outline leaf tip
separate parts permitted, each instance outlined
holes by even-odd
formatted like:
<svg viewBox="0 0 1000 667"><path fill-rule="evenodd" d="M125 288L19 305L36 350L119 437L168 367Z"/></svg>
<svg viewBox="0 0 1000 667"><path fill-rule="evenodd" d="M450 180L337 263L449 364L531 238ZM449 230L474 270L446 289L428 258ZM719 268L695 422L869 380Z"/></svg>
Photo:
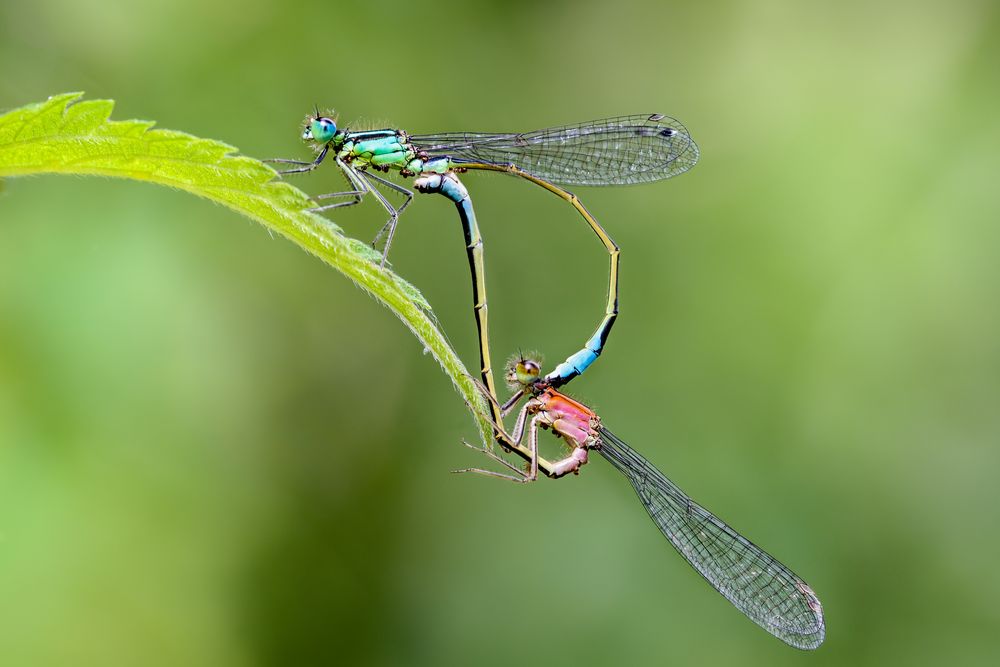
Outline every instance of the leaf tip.
<svg viewBox="0 0 1000 667"><path fill-rule="evenodd" d="M75 92L70 92L53 95L48 97L46 101L49 104L53 106L60 104L67 105L78 100L84 96L85 92L83 91L77 91Z"/></svg>

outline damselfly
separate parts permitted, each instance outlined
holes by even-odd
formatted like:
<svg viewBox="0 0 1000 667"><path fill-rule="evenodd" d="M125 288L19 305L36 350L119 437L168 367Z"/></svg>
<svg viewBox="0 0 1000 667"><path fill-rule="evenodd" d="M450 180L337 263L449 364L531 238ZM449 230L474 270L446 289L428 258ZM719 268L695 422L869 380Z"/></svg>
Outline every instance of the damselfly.
<svg viewBox="0 0 1000 667"><path fill-rule="evenodd" d="M790 570L689 497L654 466L606 428L593 410L561 393L539 378L539 367L536 362L520 359L511 365L506 379L519 390L501 409L506 416L525 395L528 399L519 413L510 440L527 450L530 465L526 475L498 456L488 453L516 473L518 477L480 469L469 469L460 472L476 472L523 481L535 479L539 468L538 429L550 430L570 447L570 454L559 461L547 463L552 477L578 471L587 461L589 451L596 451L629 480L650 517L672 546L718 591L745 615L770 633L792 646L802 649L816 649L826 637L822 605L813 590Z"/></svg>
<svg viewBox="0 0 1000 667"><path fill-rule="evenodd" d="M688 170L698 161L698 148L682 124L660 113L626 116L522 133L449 133L412 136L398 129L352 131L318 112L308 117L302 138L315 147L318 156L312 161L277 159L270 161L298 165L280 173L287 174L307 172L317 168L330 154L347 179L350 190L316 196L316 200L347 199L315 207L315 212L358 204L366 193L374 196L390 215L374 242L386 236L382 262L384 266L400 215L411 201L414 193L373 173L394 171L404 177L416 176L416 190L444 194L457 204L464 221L467 244L479 244L469 255L484 371L483 380L495 399L493 379L485 376L489 366L485 327L486 302L481 240L468 194L456 175L469 170L497 171L516 175L542 187L568 202L594 231L608 253L610 264L608 295L604 317L584 347L559 365L545 379L553 386L561 386L586 370L600 355L618 313L618 246L577 198L559 185L626 185L666 179ZM379 184L406 197L402 204L395 208L377 188Z"/></svg>

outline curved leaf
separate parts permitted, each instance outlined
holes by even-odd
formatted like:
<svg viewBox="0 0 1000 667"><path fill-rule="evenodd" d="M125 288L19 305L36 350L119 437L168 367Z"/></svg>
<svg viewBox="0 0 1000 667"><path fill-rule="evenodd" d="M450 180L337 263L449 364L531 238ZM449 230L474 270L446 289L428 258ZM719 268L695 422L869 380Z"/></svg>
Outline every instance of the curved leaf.
<svg viewBox="0 0 1000 667"><path fill-rule="evenodd" d="M0 177L50 173L102 175L153 182L173 187L213 200L263 224L335 268L394 312L438 361L472 411L485 443L491 443L491 432L483 400L468 373L430 315L430 307L417 289L389 270L378 268L382 255L363 242L345 237L334 223L307 210L313 204L304 192L276 178L276 171L258 160L235 154L236 149L230 145L176 131L153 128L153 121L109 121L114 104L111 100L79 101L83 93L68 93L0 115Z"/></svg>

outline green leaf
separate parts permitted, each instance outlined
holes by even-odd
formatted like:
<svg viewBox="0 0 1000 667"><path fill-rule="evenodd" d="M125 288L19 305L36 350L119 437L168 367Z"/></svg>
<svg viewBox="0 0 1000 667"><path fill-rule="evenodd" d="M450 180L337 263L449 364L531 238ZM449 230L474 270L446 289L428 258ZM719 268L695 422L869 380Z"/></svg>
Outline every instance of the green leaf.
<svg viewBox="0 0 1000 667"><path fill-rule="evenodd" d="M234 146L171 130L153 129L153 121L109 121L114 104L111 100L79 101L83 93L68 93L0 115L0 177L54 173L112 176L157 183L196 194L228 207L277 232L332 266L394 312L438 361L472 411L485 444L493 441L483 399L475 384L431 316L429 306L417 289L389 270L379 269L380 254L367 244L344 236L334 223L307 210L313 205L306 193L276 178L276 171L260 161L236 154Z"/></svg>

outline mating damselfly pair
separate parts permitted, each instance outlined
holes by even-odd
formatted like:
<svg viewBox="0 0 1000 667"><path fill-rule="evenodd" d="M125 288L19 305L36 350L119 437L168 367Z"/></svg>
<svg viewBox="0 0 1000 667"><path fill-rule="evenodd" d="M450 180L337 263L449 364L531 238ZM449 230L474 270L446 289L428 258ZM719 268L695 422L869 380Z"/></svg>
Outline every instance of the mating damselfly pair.
<svg viewBox="0 0 1000 667"><path fill-rule="evenodd" d="M699 159L698 148L682 124L660 113L626 116L523 133L452 133L412 135L397 129L351 131L318 112L308 118L302 137L318 150L314 161L273 160L295 166L280 173L287 174L311 171L331 156L351 189L317 196L316 212L358 204L367 193L373 195L390 215L375 241L384 236L383 267L401 214L413 199L413 192L374 173L395 172L404 178L413 177L415 191L444 195L456 204L464 229L473 287L474 310L479 334L482 388L491 409L495 438L504 450L518 454L529 463L526 474L497 455L493 457L516 474L510 475L479 469L468 470L525 482L535 479L539 470L551 478L578 471L587 461L590 451L596 451L631 482L643 506L672 546L717 590L750 619L791 646L814 649L824 640L825 626L821 604L812 589L794 573L688 497L650 463L603 426L599 417L589 408L556 390L584 372L600 356L618 314L618 246L575 195L564 189L563 185L625 185L663 180L689 170ZM502 405L496 390L490 357L483 245L470 195L458 175L471 170L506 172L537 184L568 202L593 230L609 254L609 287L604 317L584 346L544 377L537 362L520 358L507 369L506 378L516 393ZM538 429L548 429L569 447L569 456L550 462L538 453ZM523 397L527 399L510 434L504 426L504 420ZM405 197L396 207L379 190L379 185Z"/></svg>

